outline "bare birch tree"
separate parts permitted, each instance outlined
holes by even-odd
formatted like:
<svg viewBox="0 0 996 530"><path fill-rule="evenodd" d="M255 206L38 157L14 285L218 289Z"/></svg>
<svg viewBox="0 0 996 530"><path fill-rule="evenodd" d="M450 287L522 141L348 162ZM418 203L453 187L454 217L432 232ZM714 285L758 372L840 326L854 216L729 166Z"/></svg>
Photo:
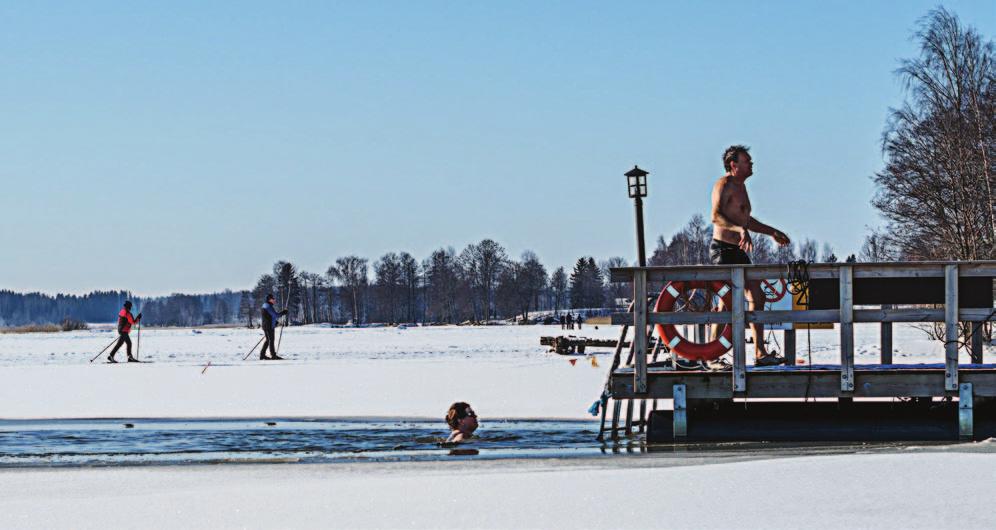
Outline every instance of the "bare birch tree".
<svg viewBox="0 0 996 530"><path fill-rule="evenodd" d="M907 87L908 99L901 108L892 110L883 138L883 150L887 160L886 167L873 178L878 189L872 203L889 224L881 234L888 246L896 246L902 258L916 260L941 259L993 259L996 255L996 220L993 188L995 184L991 164L996 139L996 75L993 42L985 41L973 28L961 26L958 17L939 7L922 19L915 37L920 42L920 57L903 61L897 73Z"/></svg>

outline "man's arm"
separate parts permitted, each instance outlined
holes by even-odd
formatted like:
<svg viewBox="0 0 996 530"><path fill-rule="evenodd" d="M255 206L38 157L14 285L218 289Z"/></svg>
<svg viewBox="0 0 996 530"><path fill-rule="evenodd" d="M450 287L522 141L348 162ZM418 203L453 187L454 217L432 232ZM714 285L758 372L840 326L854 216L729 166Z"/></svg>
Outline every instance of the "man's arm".
<svg viewBox="0 0 996 530"><path fill-rule="evenodd" d="M746 227L749 230L771 236L780 245L784 245L790 242L788 236L779 230L774 228L759 221L755 217L750 217L749 221Z"/></svg>
<svg viewBox="0 0 996 530"><path fill-rule="evenodd" d="M774 228L761 222L752 216L748 220L745 226L748 230L767 235L772 236L775 230Z"/></svg>

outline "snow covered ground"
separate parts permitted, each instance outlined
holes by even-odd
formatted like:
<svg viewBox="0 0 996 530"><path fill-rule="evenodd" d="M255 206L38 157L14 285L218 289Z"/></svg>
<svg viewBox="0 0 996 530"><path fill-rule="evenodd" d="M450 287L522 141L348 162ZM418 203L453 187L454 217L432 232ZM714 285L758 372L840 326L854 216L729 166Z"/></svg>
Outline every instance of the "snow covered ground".
<svg viewBox="0 0 996 530"><path fill-rule="evenodd" d="M286 328L280 353L289 359L281 362L242 361L242 356L260 338L260 331L240 328L193 330L187 329L143 329L140 357L153 363L111 365L87 361L115 337L110 330L0 335L0 418L325 416L440 417L453 400L470 401L484 417L547 418L584 418L587 407L599 396L610 362L610 349L597 349L594 359L581 357L574 364L539 345L540 336L567 334L557 326L463 326L353 329L312 326ZM942 346L910 326L895 326L895 361L899 363L942 362ZM813 330L811 338L813 363L839 363L838 336L836 330ZM878 327L858 324L856 334L857 364L878 362ZM576 335L618 339L618 326L587 326ZM799 357L807 360L807 333L798 333Z"/></svg>
<svg viewBox="0 0 996 530"><path fill-rule="evenodd" d="M838 528L992 528L992 515L983 503L996 478L996 457L993 453L950 451L924 452L910 450L905 454L886 454L794 457L701 465L683 465L681 456L561 461L505 461L422 464L296 465L154 467L54 470L10 470L0 472L0 522L4 528L562 528L802 528L813 529Z"/></svg>
<svg viewBox="0 0 996 530"><path fill-rule="evenodd" d="M748 452L733 459L676 452L615 457L538 460L469 460L426 463L178 466L0 470L0 527L5 528L399 528L800 528L990 528L992 516L977 503L996 480L996 450L991 442L927 450L903 449L890 453L784 457L764 460ZM258 340L258 329L143 330L141 357L151 364L90 364L88 360L114 337L109 330L0 336L0 418L385 416L440 418L455 399L472 402L487 430L488 417L586 418L585 409L599 396L610 362L609 350L572 363L539 345L540 336L567 333L556 326L501 326L343 329L317 327L287 328L283 338L284 362L241 361L242 354ZM895 326L895 360L901 363L941 362L942 346L908 326ZM837 331L812 331L813 363L832 363L837 361ZM856 340L859 364L878 360L878 327L858 325ZM619 327L587 327L575 335L617 339ZM806 358L807 337L804 331L798 337L800 358Z"/></svg>

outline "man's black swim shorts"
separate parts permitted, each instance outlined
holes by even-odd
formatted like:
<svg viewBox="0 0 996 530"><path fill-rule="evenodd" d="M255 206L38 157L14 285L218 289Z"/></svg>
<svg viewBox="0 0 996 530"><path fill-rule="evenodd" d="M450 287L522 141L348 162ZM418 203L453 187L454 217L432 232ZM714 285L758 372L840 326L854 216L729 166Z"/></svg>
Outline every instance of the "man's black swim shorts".
<svg viewBox="0 0 996 530"><path fill-rule="evenodd" d="M751 260L747 253L736 245L722 241L713 239L710 245L710 259L713 264L751 264Z"/></svg>

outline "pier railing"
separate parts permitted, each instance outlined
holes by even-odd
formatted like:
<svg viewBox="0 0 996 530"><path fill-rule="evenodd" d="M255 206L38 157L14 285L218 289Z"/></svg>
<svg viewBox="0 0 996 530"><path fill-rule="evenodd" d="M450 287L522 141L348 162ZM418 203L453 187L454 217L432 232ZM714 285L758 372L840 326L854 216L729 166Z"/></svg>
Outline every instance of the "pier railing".
<svg viewBox="0 0 996 530"><path fill-rule="evenodd" d="M612 282L633 282L633 312L612 314L612 324L633 325L635 330L646 330L650 324L731 324L733 333L732 387L735 393L746 392L746 326L752 323L773 324L839 323L840 343L840 390L845 393L854 391L854 323L880 323L882 331L883 362L887 351L891 359L891 324L895 322L945 322L945 391L958 391L959 322L982 322L993 318L992 285L990 280L987 307L959 307L959 279L996 277L996 261L957 262L822 263L808 264L809 280L834 279L839 282L839 309L825 309L746 311L745 306L745 290L747 283L755 280L790 279L786 265L703 265L697 266L612 268L610 275ZM648 310L648 285L691 280L726 281L733 287L731 311L701 312L652 312ZM917 278L943 278L943 308L893 307L902 303L883 303L877 308L854 308L854 279L878 279ZM633 338L633 388L636 393L647 393L647 366L648 334L637 331ZM975 333L970 341L973 357L981 360L982 347L981 334Z"/></svg>

